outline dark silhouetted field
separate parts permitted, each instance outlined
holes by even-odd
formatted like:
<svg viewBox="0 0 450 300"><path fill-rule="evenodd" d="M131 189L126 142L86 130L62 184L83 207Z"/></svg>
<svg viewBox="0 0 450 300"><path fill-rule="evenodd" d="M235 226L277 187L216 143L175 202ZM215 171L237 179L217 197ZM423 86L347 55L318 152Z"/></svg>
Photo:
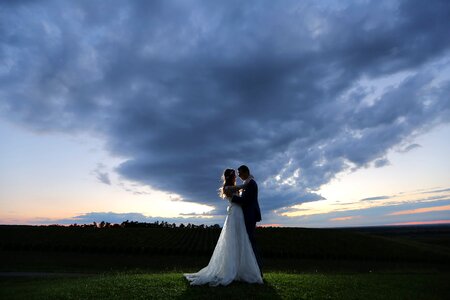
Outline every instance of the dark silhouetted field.
<svg viewBox="0 0 450 300"><path fill-rule="evenodd" d="M123 228L118 226L109 228L44 226L0 226L0 299L7 299L174 299L408 299L446 299L450 293L449 285L450 277L450 226L385 227L330 229L280 228L257 228L257 238L264 260L265 285L252 285L236 282L226 287L190 287L181 273L197 271L207 265L220 232L220 228Z"/></svg>
<svg viewBox="0 0 450 300"><path fill-rule="evenodd" d="M47 270L82 270L86 269L103 270L143 269L153 270L195 269L207 263L220 233L221 228L94 228L51 226L10 226L2 225L0 229L0 247L3 257L9 257L0 263L0 269L5 270ZM401 268L411 269L416 267L432 269L447 269L450 264L450 226L423 226L419 227L377 227L334 229L280 228L257 228L257 240L263 255L265 270L284 270L296 272L322 270L328 271L335 270L366 271L375 269L394 270Z"/></svg>

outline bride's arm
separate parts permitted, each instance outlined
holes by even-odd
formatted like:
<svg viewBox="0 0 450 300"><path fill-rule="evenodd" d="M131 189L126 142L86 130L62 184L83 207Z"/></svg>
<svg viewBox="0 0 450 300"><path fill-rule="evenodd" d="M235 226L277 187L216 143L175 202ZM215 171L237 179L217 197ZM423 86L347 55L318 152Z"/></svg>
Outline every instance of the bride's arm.
<svg viewBox="0 0 450 300"><path fill-rule="evenodd" d="M250 181L246 186L245 190L241 196L234 195L231 201L238 204L243 205L247 204L255 198L257 193L257 188L256 184L250 184Z"/></svg>
<svg viewBox="0 0 450 300"><path fill-rule="evenodd" d="M232 188L234 188L233 191L238 191L238 190L246 188L246 187L250 181L244 181L244 183L240 185L236 185Z"/></svg>
<svg viewBox="0 0 450 300"><path fill-rule="evenodd" d="M238 192L240 190L245 188L246 186L246 184L243 184L239 185L231 186L227 186L224 188L224 192L228 192L233 193Z"/></svg>
<svg viewBox="0 0 450 300"><path fill-rule="evenodd" d="M233 193L245 188L248 184L251 181L244 181L244 183L240 185L230 186L228 186L224 187L224 193L229 193L227 192ZM253 176L249 177L252 179L253 179Z"/></svg>

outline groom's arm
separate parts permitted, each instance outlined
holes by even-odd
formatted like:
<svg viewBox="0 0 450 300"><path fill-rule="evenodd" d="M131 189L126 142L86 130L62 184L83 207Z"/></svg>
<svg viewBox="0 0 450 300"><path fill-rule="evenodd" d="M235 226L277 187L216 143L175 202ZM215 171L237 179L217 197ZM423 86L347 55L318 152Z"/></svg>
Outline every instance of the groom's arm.
<svg viewBox="0 0 450 300"><path fill-rule="evenodd" d="M247 203L251 202L252 198L256 191L256 187L254 181L253 183L249 183L246 187L245 191L242 194L242 196L233 196L231 201L238 204L243 205L244 205Z"/></svg>

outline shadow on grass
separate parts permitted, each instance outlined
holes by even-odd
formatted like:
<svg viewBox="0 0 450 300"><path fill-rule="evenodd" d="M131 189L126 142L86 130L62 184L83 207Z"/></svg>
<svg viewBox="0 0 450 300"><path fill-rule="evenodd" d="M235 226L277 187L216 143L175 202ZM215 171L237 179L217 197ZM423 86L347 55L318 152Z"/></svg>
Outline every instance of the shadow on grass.
<svg viewBox="0 0 450 300"><path fill-rule="evenodd" d="M184 292L175 299L181 300L190 299L274 299L276 300L281 298L274 287L265 281L264 284L252 284L236 281L227 286L222 286L212 287L208 285L196 286L191 286L186 280L185 285L186 287Z"/></svg>

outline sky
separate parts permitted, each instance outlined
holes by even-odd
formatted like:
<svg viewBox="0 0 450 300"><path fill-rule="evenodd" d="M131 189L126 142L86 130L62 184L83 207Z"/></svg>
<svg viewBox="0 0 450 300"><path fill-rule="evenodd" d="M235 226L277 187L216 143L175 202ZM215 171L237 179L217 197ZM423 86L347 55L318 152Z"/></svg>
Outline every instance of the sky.
<svg viewBox="0 0 450 300"><path fill-rule="evenodd" d="M165 220L171 223L223 224L227 203L217 196L223 169L248 165L258 184L263 226L334 227L450 223L450 39L448 35L450 3L445 1L324 1L91 1L0 1L0 224L79 224L105 221L117 223L127 220L150 222Z"/></svg>

